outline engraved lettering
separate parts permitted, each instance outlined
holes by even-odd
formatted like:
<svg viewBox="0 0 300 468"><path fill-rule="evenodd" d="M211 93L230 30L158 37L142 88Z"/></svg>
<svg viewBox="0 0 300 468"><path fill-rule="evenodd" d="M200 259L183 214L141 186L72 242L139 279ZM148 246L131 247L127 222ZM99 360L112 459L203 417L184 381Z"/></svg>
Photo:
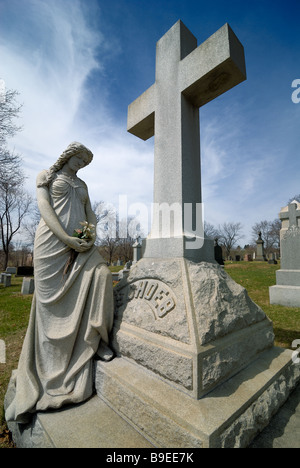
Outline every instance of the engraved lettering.
<svg viewBox="0 0 300 468"><path fill-rule="evenodd" d="M158 287L158 284L156 283L150 283L149 288L148 286L147 292L144 297L147 300L151 300L154 294Z"/></svg>
<svg viewBox="0 0 300 468"><path fill-rule="evenodd" d="M138 300L145 300L154 313L156 319L164 317L176 307L175 297L169 287L162 282L157 280L146 279L144 280L139 280L130 284L124 290L123 288L124 293L118 292L119 299L122 297L120 306L125 304L126 302Z"/></svg>
<svg viewBox="0 0 300 468"><path fill-rule="evenodd" d="M145 290L147 286L148 281L141 281L136 289L135 297L138 298L138 297L143 298Z"/></svg>
<svg viewBox="0 0 300 468"><path fill-rule="evenodd" d="M170 311L174 309L175 305L175 303L172 297L167 297L167 299L163 300L165 301L161 303L158 308L158 316L161 318L168 314Z"/></svg>

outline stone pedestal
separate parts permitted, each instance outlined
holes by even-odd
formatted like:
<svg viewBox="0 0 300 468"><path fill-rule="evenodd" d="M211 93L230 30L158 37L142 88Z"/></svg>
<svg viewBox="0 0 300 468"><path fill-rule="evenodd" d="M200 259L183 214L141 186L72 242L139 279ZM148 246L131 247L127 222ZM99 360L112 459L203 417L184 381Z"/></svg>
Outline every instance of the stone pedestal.
<svg viewBox="0 0 300 468"><path fill-rule="evenodd" d="M300 378L300 367L292 363L291 352L273 347L273 333L272 324L261 309L250 299L245 289L234 282L220 266L204 262L197 264L185 259L143 259L131 268L129 277L116 287L116 318L111 344L118 356L112 363L96 363L96 388L98 396L102 399L157 447L187 448L192 447L246 447L251 441L269 422L272 416L288 397Z"/></svg>
<svg viewBox="0 0 300 468"><path fill-rule="evenodd" d="M246 448L260 431L267 426L273 416L284 403L300 378L300 367L291 363L291 351L273 348L263 353L250 365L200 400L193 399L146 370L123 357L108 363L97 362L96 371L96 387L99 396L142 435L156 447L167 448Z"/></svg>
<svg viewBox="0 0 300 468"><path fill-rule="evenodd" d="M161 260L144 258L131 268L128 278L120 282L115 288L117 306L112 341L112 346L118 355L131 359L189 395L196 399L204 395L242 369L261 352L273 345L273 333L272 324L261 309L251 301L245 289L234 282L220 266L204 262L197 264L184 259L169 259Z"/></svg>

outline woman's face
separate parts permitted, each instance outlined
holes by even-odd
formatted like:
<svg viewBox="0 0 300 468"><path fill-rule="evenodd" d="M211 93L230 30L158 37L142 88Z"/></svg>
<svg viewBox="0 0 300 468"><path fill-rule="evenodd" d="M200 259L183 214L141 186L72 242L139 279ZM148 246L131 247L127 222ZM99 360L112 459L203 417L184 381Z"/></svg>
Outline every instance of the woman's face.
<svg viewBox="0 0 300 468"><path fill-rule="evenodd" d="M87 155L84 153L78 153L70 158L66 164L72 171L76 172L84 167L89 164L89 159Z"/></svg>

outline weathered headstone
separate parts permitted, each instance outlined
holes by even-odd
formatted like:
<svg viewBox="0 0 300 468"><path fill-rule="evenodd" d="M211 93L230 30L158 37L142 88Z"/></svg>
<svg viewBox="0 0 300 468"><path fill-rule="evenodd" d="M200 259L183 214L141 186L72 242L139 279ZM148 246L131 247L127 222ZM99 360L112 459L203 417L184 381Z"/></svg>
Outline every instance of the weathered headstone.
<svg viewBox="0 0 300 468"><path fill-rule="evenodd" d="M276 259L275 258L275 253L271 252L269 255L268 262L270 264L276 264L278 263Z"/></svg>
<svg viewBox="0 0 300 468"><path fill-rule="evenodd" d="M30 278L24 277L23 280L21 292L22 295L29 295L34 293L34 278Z"/></svg>
<svg viewBox="0 0 300 468"><path fill-rule="evenodd" d="M109 363L96 363L96 389L99 396L158 447L205 447L246 446L262 427L267 424L273 412L287 397L300 375L293 372L290 353L273 347L274 334L272 324L261 309L251 301L245 289L235 283L214 260L213 242L201 241L197 231L192 235L185 230L185 203L196 212L201 199L201 194L198 108L245 79L245 69L243 47L227 24L199 47L190 31L179 20L157 44L156 71L156 83L128 107L128 131L146 140L155 133L154 214L152 229L147 239L143 258L132 266L128 278L116 286L116 319L112 337L112 345L118 357ZM169 218L169 236L164 235L161 207L164 203L174 213ZM279 378L287 382L284 392L277 392Z"/></svg>
<svg viewBox="0 0 300 468"><path fill-rule="evenodd" d="M300 307L300 203L295 200L290 204L280 210L279 217L282 222L280 234L281 264L281 268L276 273L276 285L271 287L270 288L270 303L294 307Z"/></svg>
<svg viewBox="0 0 300 468"><path fill-rule="evenodd" d="M258 238L256 242L257 246L257 250L255 260L258 261L266 261L266 257L264 251L264 242L262 238L262 234L260 231L259 234Z"/></svg>
<svg viewBox="0 0 300 468"><path fill-rule="evenodd" d="M17 270L17 268L15 267L7 267L6 269L6 273L11 274L16 274Z"/></svg>
<svg viewBox="0 0 300 468"><path fill-rule="evenodd" d="M5 273L3 276L3 283L4 287L10 287L11 285L11 274L9 274Z"/></svg>

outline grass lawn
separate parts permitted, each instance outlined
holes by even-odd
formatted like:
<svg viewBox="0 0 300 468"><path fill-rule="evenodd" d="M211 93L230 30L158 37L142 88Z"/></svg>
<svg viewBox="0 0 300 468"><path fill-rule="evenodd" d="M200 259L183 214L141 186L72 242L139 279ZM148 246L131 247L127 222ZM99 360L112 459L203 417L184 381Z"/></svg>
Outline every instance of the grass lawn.
<svg viewBox="0 0 300 468"><path fill-rule="evenodd" d="M226 262L225 269L228 274L238 283L246 288L250 296L266 313L273 322L275 334L275 345L290 348L293 340L300 339L300 308L291 308L269 304L269 286L276 284L275 274L280 265L270 265L266 262L262 263L258 262ZM8 448L13 447L4 420L3 402L5 393L12 370L17 367L19 357L28 322L32 296L23 296L20 294L22 282L22 278L18 278L12 277L12 286L8 288L4 288L0 284L0 339L5 341L6 347L6 364L0 364L0 448ZM123 267L111 267L112 271L119 271Z"/></svg>
<svg viewBox="0 0 300 468"><path fill-rule="evenodd" d="M269 286L276 285L276 272L280 267L280 265L270 265L266 262L226 262L225 267L226 272L238 283L246 288L251 299L259 305L273 322L275 337L275 345L290 348L293 340L300 339L300 308L294 308L277 305L270 305L269 296Z"/></svg>

